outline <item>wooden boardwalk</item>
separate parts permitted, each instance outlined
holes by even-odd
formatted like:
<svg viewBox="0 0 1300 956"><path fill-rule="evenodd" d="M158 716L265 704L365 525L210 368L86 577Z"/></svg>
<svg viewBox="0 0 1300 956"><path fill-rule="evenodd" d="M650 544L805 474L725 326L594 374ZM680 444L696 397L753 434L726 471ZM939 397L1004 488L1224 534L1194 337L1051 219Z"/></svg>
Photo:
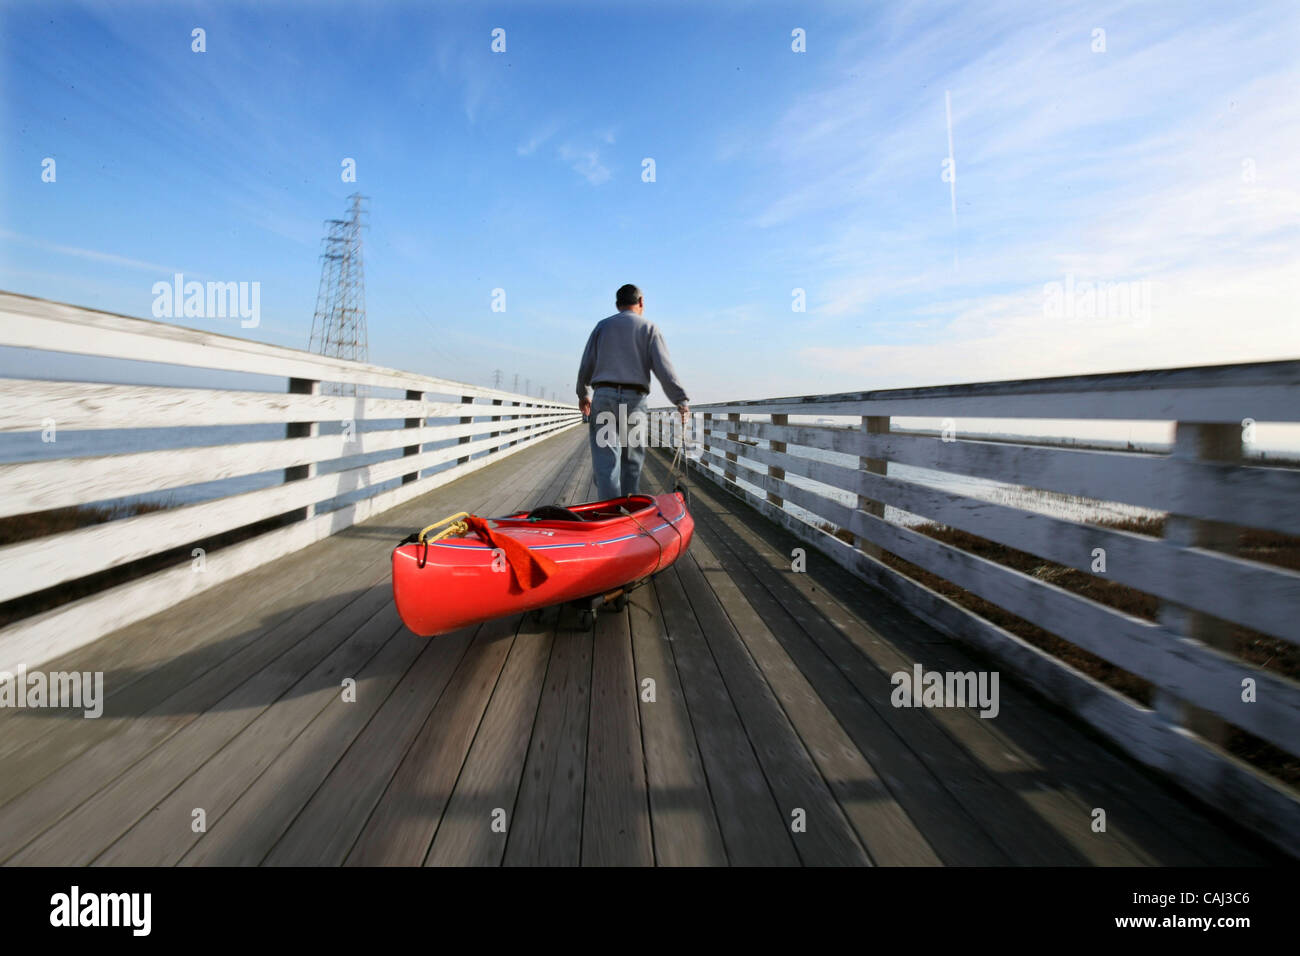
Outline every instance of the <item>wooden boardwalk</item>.
<svg viewBox="0 0 1300 956"><path fill-rule="evenodd" d="M60 711L0 710L0 860L7 864L764 865L1044 865L1259 864L1278 859L1221 818L1202 810L1003 677L999 715L988 720L967 709L901 709L890 706L891 674L920 663L928 670L975 671L986 666L813 551L805 574L789 571L795 539L716 487L691 481L697 532L690 554L633 596L626 612L601 614L594 632L582 631L572 609L514 617L428 641L406 633L395 614L388 582L388 551L399 538L430 520L464 509L486 514L593 497L585 431L576 428L336 535L305 552L204 592L40 669L103 671L108 703L97 721ZM666 474L665 459L652 452L644 485L656 489ZM342 700L344 678L356 679L356 702ZM1093 831L1094 809L1105 810L1106 832Z"/></svg>

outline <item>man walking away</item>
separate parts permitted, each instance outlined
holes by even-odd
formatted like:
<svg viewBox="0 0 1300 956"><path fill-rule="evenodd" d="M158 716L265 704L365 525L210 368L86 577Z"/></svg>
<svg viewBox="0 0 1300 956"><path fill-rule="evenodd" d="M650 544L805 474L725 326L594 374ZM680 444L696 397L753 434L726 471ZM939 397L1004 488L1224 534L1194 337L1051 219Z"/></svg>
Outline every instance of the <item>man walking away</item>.
<svg viewBox="0 0 1300 956"><path fill-rule="evenodd" d="M616 290L616 306L620 311L598 322L587 342L578 372L577 393L582 414L589 417L589 440L599 501L638 493L649 428L647 405L651 371L685 420L689 414L688 398L672 366L663 337L656 325L643 317L644 304L642 292L631 283ZM610 428L600 429L608 420L619 433L613 444L608 441ZM618 423L626 421L626 434ZM595 391L588 397L589 384Z"/></svg>

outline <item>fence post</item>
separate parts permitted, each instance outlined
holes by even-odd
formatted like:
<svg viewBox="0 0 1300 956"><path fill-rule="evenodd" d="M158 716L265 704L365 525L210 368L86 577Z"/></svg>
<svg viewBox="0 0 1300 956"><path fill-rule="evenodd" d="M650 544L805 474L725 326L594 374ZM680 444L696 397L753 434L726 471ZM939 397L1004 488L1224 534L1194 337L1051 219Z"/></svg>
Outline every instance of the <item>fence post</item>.
<svg viewBox="0 0 1300 956"><path fill-rule="evenodd" d="M424 421L423 417L405 419L405 428L412 429L422 428ZM406 401L423 401L423 395L421 391L407 389L406 394ZM419 454L421 444L403 447L403 457L411 457ZM418 480L419 471L402 475L401 483L405 485Z"/></svg>
<svg viewBox="0 0 1300 956"><path fill-rule="evenodd" d="M495 415L490 418L493 423L498 423L502 420L502 416ZM490 432L490 438L495 438L500 436L500 429ZM492 404L496 406L502 405L502 399L492 399ZM496 453L502 450L500 447L492 447L489 453Z"/></svg>
<svg viewBox="0 0 1300 956"><path fill-rule="evenodd" d="M523 414L525 410L531 406L531 402L518 403L517 409L521 414L515 415L515 420L519 423L516 427L516 439L510 444L515 445L520 445L522 438L518 434L520 428L525 427L527 420Z"/></svg>
<svg viewBox="0 0 1300 956"><path fill-rule="evenodd" d="M1170 457L1176 461L1200 461L1233 462L1241 460L1241 428L1235 424L1219 424L1176 422L1175 441ZM1178 562L1182 548L1207 548L1230 554L1238 550L1239 529L1232 525L1170 513L1166 518L1163 538L1169 547L1169 562ZM1230 652L1233 625L1214 617L1162 599L1158 615L1159 623L1182 636ZM1226 744L1227 724L1215 714L1201 709L1157 687L1155 694L1155 709L1166 720L1219 745Z"/></svg>
<svg viewBox="0 0 1300 956"><path fill-rule="evenodd" d="M862 416L860 430L867 435L889 434L890 429L890 416ZM859 466L862 471L883 475L887 474L887 459L859 456ZM885 510L883 503L872 500L859 494L857 498L857 508L865 513L883 518ZM855 546L864 553L879 560L884 553L879 545L855 535Z"/></svg>
<svg viewBox="0 0 1300 956"><path fill-rule="evenodd" d="M709 467L705 460L705 452L710 449L709 438L709 431L711 427L713 418L712 413L707 412L703 414L703 420L700 438L701 450L700 465L705 468Z"/></svg>
<svg viewBox="0 0 1300 956"><path fill-rule="evenodd" d="M785 468L773 465L768 465L768 473L772 478L784 480L785 476ZM787 443L783 441L769 440L769 446L772 451L783 453L787 452ZM767 494L767 500L778 508L783 507L783 497L769 490ZM772 414L771 419L773 425L782 426L788 425L788 414Z"/></svg>
<svg viewBox="0 0 1300 956"><path fill-rule="evenodd" d="M319 436L319 423L314 421L307 422L289 422L286 426L286 439ZM288 388L289 394L311 395L315 396L320 394L321 384L318 380L290 378ZM318 468L315 462L302 465L287 467L284 474L285 483L315 477ZM299 521L309 519L315 515L317 505L313 503L287 513L286 521Z"/></svg>
<svg viewBox="0 0 1300 956"><path fill-rule="evenodd" d="M468 443L472 440L472 436L464 435L458 438L458 444L464 444ZM474 396L461 396L461 404L471 404L474 400ZM459 420L460 424L472 423L473 419L473 415L467 417L462 415ZM457 459L457 466L467 463L470 460L468 455Z"/></svg>
<svg viewBox="0 0 1300 956"><path fill-rule="evenodd" d="M725 451L725 457L728 462L737 462L737 455L732 451ZM739 432L726 432L726 438L731 441L736 442L739 440ZM724 476L728 479L734 482L736 479L736 473L724 469ZM739 413L729 413L727 417L728 422L739 422Z"/></svg>

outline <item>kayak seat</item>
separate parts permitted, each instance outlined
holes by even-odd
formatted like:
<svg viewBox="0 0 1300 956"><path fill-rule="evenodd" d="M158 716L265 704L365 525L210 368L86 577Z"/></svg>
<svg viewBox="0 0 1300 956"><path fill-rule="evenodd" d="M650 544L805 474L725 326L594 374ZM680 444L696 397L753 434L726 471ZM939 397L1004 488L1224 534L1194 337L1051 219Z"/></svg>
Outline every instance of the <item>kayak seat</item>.
<svg viewBox="0 0 1300 956"><path fill-rule="evenodd" d="M533 509L525 516L530 520L559 520L580 521L584 520L582 516L566 508L556 505L544 505Z"/></svg>

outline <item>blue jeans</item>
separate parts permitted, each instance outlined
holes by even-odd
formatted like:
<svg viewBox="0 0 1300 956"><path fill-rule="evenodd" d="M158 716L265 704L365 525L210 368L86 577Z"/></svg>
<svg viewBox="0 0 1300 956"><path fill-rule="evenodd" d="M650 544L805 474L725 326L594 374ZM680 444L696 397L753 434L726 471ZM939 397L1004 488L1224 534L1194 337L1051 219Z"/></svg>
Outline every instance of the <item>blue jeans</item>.
<svg viewBox="0 0 1300 956"><path fill-rule="evenodd" d="M632 390L601 386L593 390L589 430L589 439L598 501L638 493L640 476L646 453L646 444L649 438L648 396Z"/></svg>

